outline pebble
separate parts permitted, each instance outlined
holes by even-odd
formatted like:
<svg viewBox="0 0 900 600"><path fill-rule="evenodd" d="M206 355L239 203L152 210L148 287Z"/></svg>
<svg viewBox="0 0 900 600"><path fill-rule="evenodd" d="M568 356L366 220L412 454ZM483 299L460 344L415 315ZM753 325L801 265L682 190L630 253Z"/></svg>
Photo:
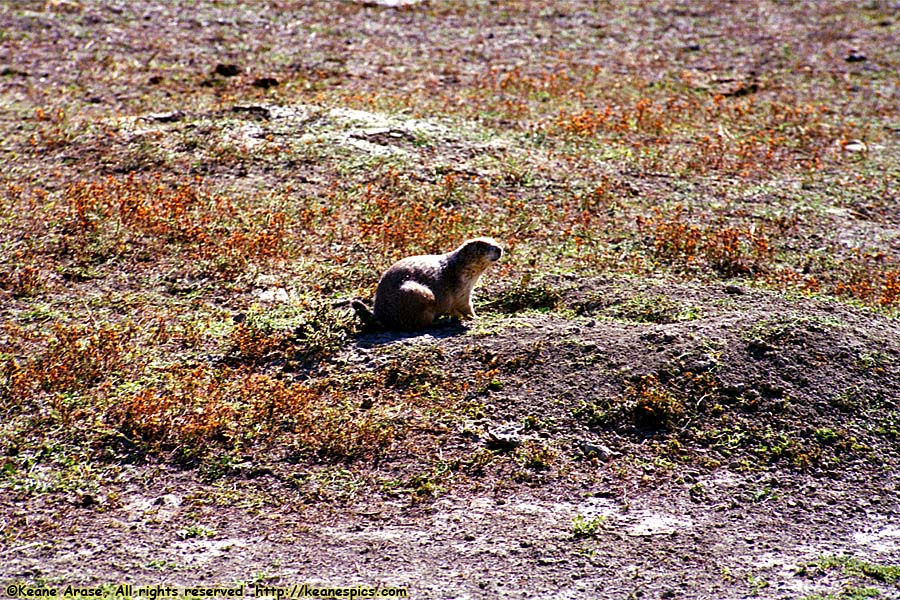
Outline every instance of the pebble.
<svg viewBox="0 0 900 600"><path fill-rule="evenodd" d="M867 56L856 48L849 50L844 60L847 62L863 62L867 60Z"/></svg>

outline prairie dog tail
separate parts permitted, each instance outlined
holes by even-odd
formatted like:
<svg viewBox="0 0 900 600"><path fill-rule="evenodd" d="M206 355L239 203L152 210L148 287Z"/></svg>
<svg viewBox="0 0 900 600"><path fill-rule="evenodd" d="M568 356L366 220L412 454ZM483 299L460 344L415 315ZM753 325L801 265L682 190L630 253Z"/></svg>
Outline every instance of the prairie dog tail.
<svg viewBox="0 0 900 600"><path fill-rule="evenodd" d="M376 329L384 329L384 328L371 309L359 298L355 298L349 303L357 315L366 327Z"/></svg>

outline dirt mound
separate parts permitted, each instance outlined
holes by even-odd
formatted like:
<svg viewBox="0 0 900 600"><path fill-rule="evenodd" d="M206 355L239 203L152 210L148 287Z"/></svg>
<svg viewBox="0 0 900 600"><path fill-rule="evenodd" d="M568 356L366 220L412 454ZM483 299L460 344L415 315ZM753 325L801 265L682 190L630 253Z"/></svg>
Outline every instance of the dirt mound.
<svg viewBox="0 0 900 600"><path fill-rule="evenodd" d="M462 380L471 380L488 371L491 379L471 399L485 405L478 434L490 438L491 428L513 423L537 440L537 433L572 452L587 445L668 444L680 459L753 471L774 464L819 475L840 475L858 460L871 465L896 464L897 400L900 396L898 361L900 330L896 320L826 299L794 297L732 284L704 285L632 279L571 280L543 281L532 286L532 298L554 290L557 311L497 315L475 325L468 335L437 338L428 335L398 340L389 335L360 337L360 347L435 345L443 351L439 368ZM502 311L510 297L501 290L494 293L493 307Z"/></svg>

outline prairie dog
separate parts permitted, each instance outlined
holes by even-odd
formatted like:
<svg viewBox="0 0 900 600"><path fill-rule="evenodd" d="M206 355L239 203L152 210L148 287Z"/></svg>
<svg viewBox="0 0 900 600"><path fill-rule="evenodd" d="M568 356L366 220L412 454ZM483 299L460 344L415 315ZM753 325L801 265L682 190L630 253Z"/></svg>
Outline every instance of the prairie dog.
<svg viewBox="0 0 900 600"><path fill-rule="evenodd" d="M392 265L382 276L376 289L373 313L359 298L353 301L352 306L364 322L395 330L414 330L423 329L433 325L438 317L445 316L464 318L475 317L472 301L472 290L485 270L502 256L502 249L495 240L484 236L466 241L452 252L438 255L421 255L404 258Z"/></svg>

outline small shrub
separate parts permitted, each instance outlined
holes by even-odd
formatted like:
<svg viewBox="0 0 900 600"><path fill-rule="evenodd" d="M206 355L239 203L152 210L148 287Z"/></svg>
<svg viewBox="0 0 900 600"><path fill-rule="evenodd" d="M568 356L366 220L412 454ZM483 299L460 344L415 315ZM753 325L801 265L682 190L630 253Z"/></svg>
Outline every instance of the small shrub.
<svg viewBox="0 0 900 600"><path fill-rule="evenodd" d="M14 392L26 396L39 392L63 393L86 389L113 375L125 365L127 357L126 348L134 331L133 326L118 327L111 325L105 325L95 330L79 325L66 325L55 322L51 332L44 337L45 351L17 366L11 378Z"/></svg>
<svg viewBox="0 0 900 600"><path fill-rule="evenodd" d="M821 444L833 444L841 438L842 436L840 432L828 427L815 429L814 436Z"/></svg>
<svg viewBox="0 0 900 600"><path fill-rule="evenodd" d="M742 275L752 275L765 272L772 252L768 237L752 228L744 229L719 224L708 226L688 223L683 220L684 210L681 205L676 205L671 215L664 215L660 208L654 208L655 216L651 218L638 217L638 228L649 232L652 237L651 247L657 259L676 267L695 269L705 266L720 276L726 278Z"/></svg>
<svg viewBox="0 0 900 600"><path fill-rule="evenodd" d="M199 367L192 369L177 369L171 372L166 383L161 389L145 388L129 396L110 409L106 419L128 439L152 453L176 450L179 456L190 458L201 456L212 449L216 443L226 441L233 435L239 414L235 406L229 400L229 388L222 379L224 374L218 374Z"/></svg>
<svg viewBox="0 0 900 600"><path fill-rule="evenodd" d="M593 428L615 428L622 424L624 414L627 410L625 402L609 398L602 398L590 403L584 403L572 412L575 417L583 419L587 426Z"/></svg>
<svg viewBox="0 0 900 600"><path fill-rule="evenodd" d="M413 189L408 178L395 169L389 169L377 183L370 183L361 192L356 202L363 212L358 218L357 228L359 239L389 254L408 254L412 248L427 253L437 248L449 248L467 235L464 226L464 212L455 206L446 204L447 200L457 197L454 178L442 180L444 185L437 188L437 198Z"/></svg>
<svg viewBox="0 0 900 600"><path fill-rule="evenodd" d="M890 307L900 304L900 269L896 269L896 262L890 260L880 253L857 252L856 256L838 265L837 281L833 289L837 295L850 296L865 302L885 307Z"/></svg>
<svg viewBox="0 0 900 600"><path fill-rule="evenodd" d="M15 266L4 273L0 272L0 289L4 289L9 290L13 297L24 298L35 296L43 290L44 286L44 278L40 267L28 264Z"/></svg>
<svg viewBox="0 0 900 600"><path fill-rule="evenodd" d="M488 305L493 309L506 313L514 313L529 309L536 310L553 310L562 302L562 294L553 284L543 281L536 283L530 283L524 278L518 285L503 290L492 299Z"/></svg>
<svg viewBox="0 0 900 600"><path fill-rule="evenodd" d="M576 538L591 537L595 536L605 525L606 521L606 517L602 515L589 519L579 514L573 518L573 534Z"/></svg>
<svg viewBox="0 0 900 600"><path fill-rule="evenodd" d="M469 473L478 475L483 473L485 468L494 462L496 455L494 451L488 448L481 447L477 449L467 458L461 462L461 468L465 471Z"/></svg>
<svg viewBox="0 0 900 600"><path fill-rule="evenodd" d="M683 402L671 392L660 386L659 382L655 376L649 375L640 379L637 383L626 388L626 396L630 398L633 408L634 422L639 428L654 429L670 429L684 416L685 408Z"/></svg>
<svg viewBox="0 0 900 600"><path fill-rule="evenodd" d="M826 571L835 568L839 568L847 575L871 578L890 585L895 584L900 578L900 565L882 565L865 561L852 556L842 555L826 555L807 565L807 567L814 567L820 571Z"/></svg>
<svg viewBox="0 0 900 600"><path fill-rule="evenodd" d="M173 451L178 458L192 462L214 453L219 449L244 445L267 447L283 444L305 453L313 453L325 459L344 460L375 456L389 448L397 438L402 422L393 417L389 408L373 408L363 412L342 392L336 390L329 393L323 390L331 385L312 386L237 369L214 370L199 367L192 369L173 369L162 384L142 389L107 409L105 420L141 450L153 454Z"/></svg>
<svg viewBox="0 0 900 600"><path fill-rule="evenodd" d="M558 454L555 450L543 444L532 441L528 441L516 450L515 454L518 461L524 467L535 470L545 470L550 469Z"/></svg>
<svg viewBox="0 0 900 600"><path fill-rule="evenodd" d="M277 355L282 357L290 332L273 330L264 325L251 321L245 321L236 324L230 335L230 348L228 352L229 361L248 364L259 364Z"/></svg>
<svg viewBox="0 0 900 600"><path fill-rule="evenodd" d="M202 525L191 525L191 526L181 529L177 533L178 537L183 540L200 537L201 538L212 538L217 535L216 531Z"/></svg>
<svg viewBox="0 0 900 600"><path fill-rule="evenodd" d="M345 344L355 324L353 316L345 311L338 311L324 300L315 300L304 305L285 305L269 310L254 309L244 316L243 320L235 325L230 335L227 362L232 365L241 364L255 365L276 360L286 361L286 369L300 368L333 355Z"/></svg>
<svg viewBox="0 0 900 600"><path fill-rule="evenodd" d="M67 186L63 199L63 236L58 245L57 253L74 258L79 263L97 263L117 255L147 256L149 251L166 252L184 248L197 261L201 271L222 278L232 278L244 271L251 262L268 262L286 257L289 221L282 212L246 212L237 210L227 196L209 194L199 176L172 183L163 182L162 176L140 177L132 173L120 178L110 176L102 180L82 181Z"/></svg>
<svg viewBox="0 0 900 600"><path fill-rule="evenodd" d="M678 302L664 295L656 295L651 297L637 296L630 298L618 305L610 307L609 312L616 317L640 323L654 323L663 324L695 319L697 315L697 309L684 306Z"/></svg>
<svg viewBox="0 0 900 600"><path fill-rule="evenodd" d="M289 351L289 359L303 363L326 358L334 354L345 344L356 324L354 316L346 311L337 311L327 302L323 300L314 300L305 306L294 326L292 341L294 342Z"/></svg>
<svg viewBox="0 0 900 600"><path fill-rule="evenodd" d="M572 413L577 417L582 418L589 427L607 429L636 428L642 430L670 430L684 418L686 411L684 398L690 397L694 393L699 393L701 387L708 385L703 378L688 377L682 383L687 389L683 390L674 385L667 387L662 385L654 374L641 377L637 382L627 384L622 397L603 397L591 403L586 403Z"/></svg>
<svg viewBox="0 0 900 600"><path fill-rule="evenodd" d="M439 383L444 383L445 377L443 362L445 357L441 348L436 346L419 348L415 347L387 364L382 374L384 385L395 389L415 392Z"/></svg>

